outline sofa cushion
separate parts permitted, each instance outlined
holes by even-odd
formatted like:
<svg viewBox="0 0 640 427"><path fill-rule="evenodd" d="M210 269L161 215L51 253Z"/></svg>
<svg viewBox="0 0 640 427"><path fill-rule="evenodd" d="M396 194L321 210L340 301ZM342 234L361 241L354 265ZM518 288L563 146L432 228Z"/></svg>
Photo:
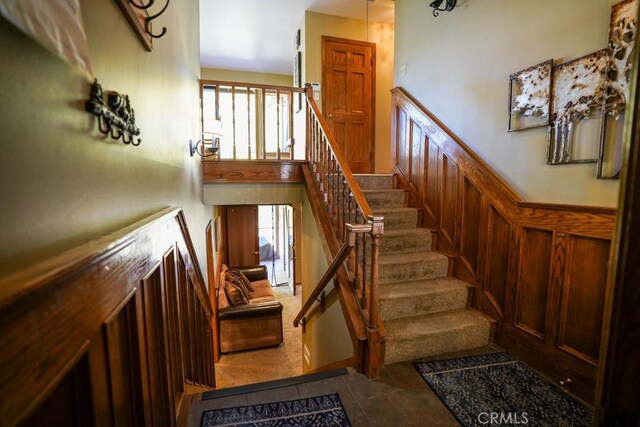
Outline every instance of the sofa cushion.
<svg viewBox="0 0 640 427"><path fill-rule="evenodd" d="M229 302L233 306L249 303L249 299L242 288L230 281L226 280L225 282L224 289Z"/></svg>
<svg viewBox="0 0 640 427"><path fill-rule="evenodd" d="M259 297L250 299L251 304L261 303L266 302L270 302L274 301L274 297L272 296L268 296L264 297Z"/></svg>

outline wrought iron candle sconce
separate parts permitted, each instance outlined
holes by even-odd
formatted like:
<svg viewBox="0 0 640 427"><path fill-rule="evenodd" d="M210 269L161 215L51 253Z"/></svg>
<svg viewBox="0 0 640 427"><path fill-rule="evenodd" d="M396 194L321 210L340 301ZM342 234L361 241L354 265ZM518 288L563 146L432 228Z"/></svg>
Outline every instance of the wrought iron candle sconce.
<svg viewBox="0 0 640 427"><path fill-rule="evenodd" d="M218 161L220 160L220 139L221 135L215 132L203 132L202 139L199 140L194 144L192 140L189 141L189 146L190 156L192 157L196 154L203 158L211 158L211 160ZM210 135L208 139L206 135Z"/></svg>
<svg viewBox="0 0 640 427"><path fill-rule="evenodd" d="M141 138L133 138L140 134L140 130L135 123L135 113L133 108L131 107L128 95L121 95L115 92L107 92L107 103L105 104L103 91L101 86L96 79L91 86L91 90L90 99L86 101L85 107L86 111L96 116L98 123L98 128L100 132L116 140L121 139L123 143L138 146L141 142Z"/></svg>
<svg viewBox="0 0 640 427"><path fill-rule="evenodd" d="M433 8L433 13L434 17L438 17L439 16L439 12L443 12L445 11L449 12L453 10L456 6L457 0L446 0L444 7L440 7L445 0L434 0L429 6Z"/></svg>

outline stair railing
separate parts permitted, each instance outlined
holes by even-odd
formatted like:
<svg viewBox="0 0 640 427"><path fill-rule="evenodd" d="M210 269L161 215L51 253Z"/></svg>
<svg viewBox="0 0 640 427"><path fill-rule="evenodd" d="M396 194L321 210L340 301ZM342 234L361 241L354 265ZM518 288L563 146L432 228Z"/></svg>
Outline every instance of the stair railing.
<svg viewBox="0 0 640 427"><path fill-rule="evenodd" d="M383 216L375 215L367 202L351 170L341 149L313 98L311 87L307 86L306 94L307 132L306 156L317 188L321 196L334 236L342 245L338 252L333 254L333 262L304 305L293 325L298 325L326 286L342 266L346 270L351 289L351 297L355 299L360 309L360 314L367 330L367 345L361 361L361 370L371 377L375 377L384 357L384 331L378 314L379 238L384 232Z"/></svg>

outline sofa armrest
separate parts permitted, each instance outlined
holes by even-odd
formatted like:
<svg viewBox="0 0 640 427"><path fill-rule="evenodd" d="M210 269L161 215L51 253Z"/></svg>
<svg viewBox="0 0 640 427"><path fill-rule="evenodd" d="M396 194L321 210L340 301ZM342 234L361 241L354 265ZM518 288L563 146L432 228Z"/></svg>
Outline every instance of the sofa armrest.
<svg viewBox="0 0 640 427"><path fill-rule="evenodd" d="M251 282L257 281L265 279L268 279L267 269L265 265L256 265L254 266L244 266L234 267L243 273L247 278Z"/></svg>
<svg viewBox="0 0 640 427"><path fill-rule="evenodd" d="M218 320L226 320L242 318L248 318L257 317L282 313L283 307L279 301L267 301L269 302L252 303L232 306L219 310L218 315Z"/></svg>

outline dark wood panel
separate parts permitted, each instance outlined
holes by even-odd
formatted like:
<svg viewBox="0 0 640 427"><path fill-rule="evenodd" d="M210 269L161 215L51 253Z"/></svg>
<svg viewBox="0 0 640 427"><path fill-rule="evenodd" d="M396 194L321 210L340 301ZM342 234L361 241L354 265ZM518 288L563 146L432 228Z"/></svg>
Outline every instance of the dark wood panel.
<svg viewBox="0 0 640 427"><path fill-rule="evenodd" d="M509 256L510 250L512 228L510 222L499 212L491 205L489 206L487 247L486 260L486 278L484 287L484 291L496 309L501 318L505 309L505 298L508 279Z"/></svg>
<svg viewBox="0 0 640 427"><path fill-rule="evenodd" d="M440 223L443 225L441 229L444 236L451 245L455 245L456 241L457 216L458 212L458 167L447 155L442 155L442 184L441 193L442 195L441 202Z"/></svg>
<svg viewBox="0 0 640 427"><path fill-rule="evenodd" d="M482 197L480 191L465 177L463 180L463 188L461 208L462 214L460 248L460 256L474 276L478 267L478 257L480 233L482 209Z"/></svg>
<svg viewBox="0 0 640 427"><path fill-rule="evenodd" d="M424 184L424 169L422 166L422 162L424 157L423 148L424 147L422 130L416 122L411 121L410 144L410 175L409 179L410 183L421 198L424 198L423 190Z"/></svg>
<svg viewBox="0 0 640 427"><path fill-rule="evenodd" d="M439 170L438 163L441 156L440 153L439 146L427 136L426 138L428 150L426 152L427 158L424 163L426 167L426 179L424 199L424 204L430 217L434 220L438 218L439 208Z"/></svg>
<svg viewBox="0 0 640 427"><path fill-rule="evenodd" d="M108 378L114 425L136 425L141 426L145 424L145 416L150 415L144 413L145 403L149 400L148 387L142 385L142 380L148 378L142 356L139 351L138 343L139 335L136 305L133 291L104 324L104 330L108 361ZM143 366L146 371L142 373Z"/></svg>
<svg viewBox="0 0 640 427"><path fill-rule="evenodd" d="M547 301L551 270L550 267L553 233L546 230L528 229L524 228L520 255L520 265L516 288L515 324L540 338L544 338L546 322Z"/></svg>
<svg viewBox="0 0 640 427"><path fill-rule="evenodd" d="M409 146L409 136L407 132L407 113L401 108L397 108L396 113L397 111L396 135L397 141L395 153L395 159L397 168L403 175L408 177L410 173L409 158L410 149Z"/></svg>
<svg viewBox="0 0 640 427"><path fill-rule="evenodd" d="M224 160L215 162L204 160L202 164L203 184L220 183L302 183L302 177L300 166L301 162L297 161L259 160L244 161L238 160Z"/></svg>
<svg viewBox="0 0 640 427"><path fill-rule="evenodd" d="M609 241L578 236L571 236L562 297L562 307L560 319L560 331L558 343L559 347L597 366L597 361L599 353L607 269L607 262L610 246Z"/></svg>

